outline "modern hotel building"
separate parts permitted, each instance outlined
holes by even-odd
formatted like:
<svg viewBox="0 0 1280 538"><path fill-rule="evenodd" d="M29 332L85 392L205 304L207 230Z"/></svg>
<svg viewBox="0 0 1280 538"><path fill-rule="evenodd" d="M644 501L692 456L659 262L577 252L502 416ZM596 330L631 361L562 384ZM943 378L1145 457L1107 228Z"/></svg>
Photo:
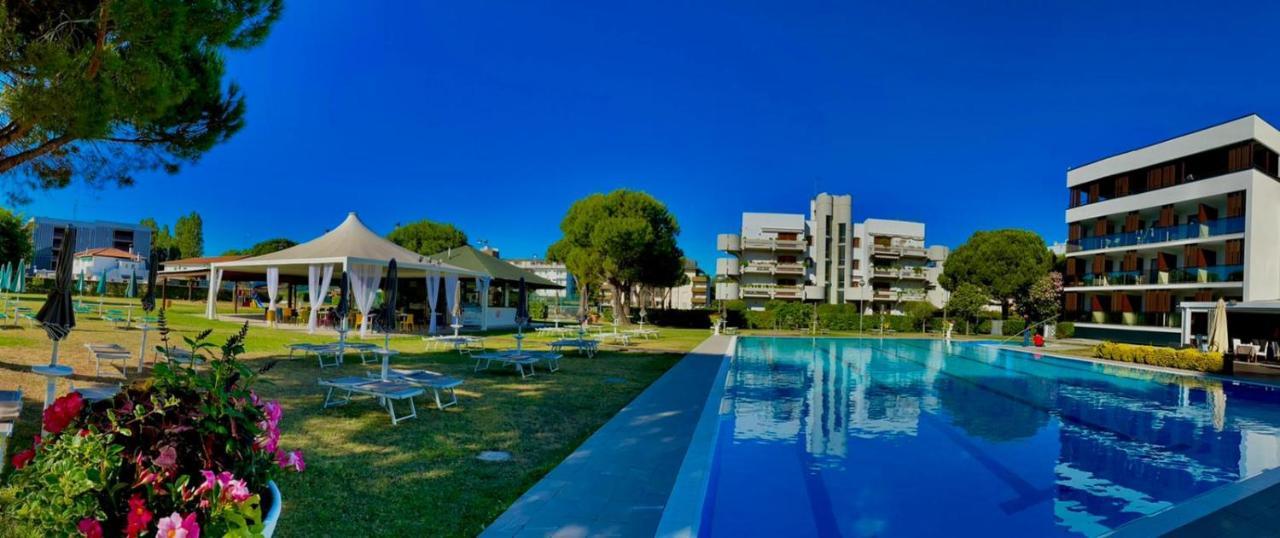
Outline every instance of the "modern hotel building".
<svg viewBox="0 0 1280 538"><path fill-rule="evenodd" d="M1068 243L1065 282L1065 310L1067 318L1076 321L1077 336L1122 341L1167 344L1186 343L1190 334L1205 334L1204 305L1220 298L1238 304L1270 302L1280 298L1280 180L1277 150L1280 146L1280 132L1257 116L1251 115L1083 165L1067 172L1069 200L1066 216ZM1190 308L1194 306L1202 313L1193 319Z"/></svg>
<svg viewBox="0 0 1280 538"><path fill-rule="evenodd" d="M838 304L857 304L867 311L893 311L904 301L927 300L940 307L945 301L945 294L936 283L948 251L944 246L925 247L923 223L868 218L864 223L854 224L851 196L821 193L811 200L809 214L743 213L740 234L719 234L716 247L732 256L717 259L716 298L720 300L742 300L752 307L759 307L769 300L799 300Z"/></svg>

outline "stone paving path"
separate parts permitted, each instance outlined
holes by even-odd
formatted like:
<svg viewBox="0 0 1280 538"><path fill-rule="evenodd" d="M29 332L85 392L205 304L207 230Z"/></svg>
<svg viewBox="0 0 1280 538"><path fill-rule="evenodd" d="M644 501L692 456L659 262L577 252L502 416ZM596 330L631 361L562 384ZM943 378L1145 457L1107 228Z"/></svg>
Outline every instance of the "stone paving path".
<svg viewBox="0 0 1280 538"><path fill-rule="evenodd" d="M653 536L716 373L731 341L728 336L712 336L698 346L590 437L573 453L522 496L481 534L486 537L529 536L582 537L593 536Z"/></svg>

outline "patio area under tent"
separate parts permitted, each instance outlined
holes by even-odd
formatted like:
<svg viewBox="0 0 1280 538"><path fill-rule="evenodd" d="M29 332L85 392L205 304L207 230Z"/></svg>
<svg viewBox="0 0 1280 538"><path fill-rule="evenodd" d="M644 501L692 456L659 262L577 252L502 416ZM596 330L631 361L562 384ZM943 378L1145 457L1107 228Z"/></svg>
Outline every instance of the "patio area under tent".
<svg viewBox="0 0 1280 538"><path fill-rule="evenodd" d="M339 226L316 238L286 249L265 255L210 264L207 276L209 282L205 316L237 321L249 319L277 326L292 326L312 332L332 329L339 321L329 317L338 299L330 297L345 272L348 276L352 315L348 325L355 335L366 336L375 329L378 292L386 286L384 279L389 261L394 259L397 263L399 304L403 306L396 324L399 332L440 333L455 321L451 313L462 311L461 281L468 280L479 289L488 289L490 278L483 274L437 261L399 246L373 232L352 211ZM217 313L218 294L226 283L265 282L267 307L247 315ZM308 290L325 290L317 294L297 292L302 285ZM486 329L482 324L471 329Z"/></svg>

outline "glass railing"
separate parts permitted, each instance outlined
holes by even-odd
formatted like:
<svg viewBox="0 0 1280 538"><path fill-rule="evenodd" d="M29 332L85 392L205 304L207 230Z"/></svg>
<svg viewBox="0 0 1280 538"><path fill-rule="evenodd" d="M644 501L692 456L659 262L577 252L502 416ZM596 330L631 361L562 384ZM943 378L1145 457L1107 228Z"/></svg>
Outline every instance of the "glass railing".
<svg viewBox="0 0 1280 538"><path fill-rule="evenodd" d="M1181 327L1181 315L1177 311L1165 313L1125 312L1093 311L1080 311L1064 313L1059 320L1065 321L1117 325L1176 328Z"/></svg>
<svg viewBox="0 0 1280 538"><path fill-rule="evenodd" d="M1221 265L1205 267L1187 267L1164 270L1132 271L1119 271L1103 273L1086 273L1082 276L1078 285L1089 286L1157 285L1168 284L1234 282L1242 282L1244 275L1243 265Z"/></svg>
<svg viewBox="0 0 1280 538"><path fill-rule="evenodd" d="M1233 217L1231 218L1217 219L1200 223L1195 222L1172 226L1150 228L1133 232L1125 232L1093 237L1088 237L1068 242L1069 249L1074 252L1119 247L1124 247L1189 239L1203 238L1244 232L1244 217Z"/></svg>

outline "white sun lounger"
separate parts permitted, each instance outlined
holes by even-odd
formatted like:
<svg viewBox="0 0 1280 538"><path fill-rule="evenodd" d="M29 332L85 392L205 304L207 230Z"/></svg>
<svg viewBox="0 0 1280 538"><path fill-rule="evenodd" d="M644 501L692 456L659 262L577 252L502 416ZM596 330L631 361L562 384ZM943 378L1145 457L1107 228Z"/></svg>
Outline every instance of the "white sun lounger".
<svg viewBox="0 0 1280 538"><path fill-rule="evenodd" d="M565 349L573 349L589 357L593 357L598 350L599 344L598 340L586 338L573 338L569 339L564 339L553 341L550 345L552 351L561 352Z"/></svg>
<svg viewBox="0 0 1280 538"><path fill-rule="evenodd" d="M295 343L286 345L290 351L289 357L292 358L294 352L311 353L317 358L320 369L332 366L336 367L341 365L341 358L338 352L338 345L332 344ZM332 358L332 362L325 362L326 355Z"/></svg>
<svg viewBox="0 0 1280 538"><path fill-rule="evenodd" d="M80 394L88 402L93 403L113 398L122 390L120 384L109 384L91 383L86 385L76 386L71 389Z"/></svg>
<svg viewBox="0 0 1280 538"><path fill-rule="evenodd" d="M546 362L548 371L554 372L559 370L559 360L563 355L554 352L524 351L507 350L503 351L478 353L472 354L476 361L474 371L486 370L494 363L512 366L519 372L522 378L536 374L535 365L539 362ZM528 373L524 370L528 366Z"/></svg>
<svg viewBox="0 0 1280 538"><path fill-rule="evenodd" d="M423 339L426 344L426 351L436 351L444 349L450 349L461 351L468 348L483 347L484 338L475 336L465 335L441 335L443 336L425 337Z"/></svg>
<svg viewBox="0 0 1280 538"><path fill-rule="evenodd" d="M356 377L344 377L331 380L319 380L317 384L327 388L324 409L349 403L353 394L365 395L376 398L389 412L393 426L404 420L417 417L416 408L413 401L414 397L424 394L424 389L400 381L385 381ZM397 416L393 403L398 400L408 400L410 411L409 415ZM342 391L344 394L336 398L334 396L335 391Z"/></svg>
<svg viewBox="0 0 1280 538"><path fill-rule="evenodd" d="M456 388L463 384L463 380L427 370L413 370L391 369L389 374L393 379L432 390L437 408L442 410L458 403ZM450 397L448 402L442 402L440 392L447 391ZM369 374L376 376L377 374Z"/></svg>
<svg viewBox="0 0 1280 538"><path fill-rule="evenodd" d="M101 376L101 363L104 361L119 361L122 374L127 374L128 365L131 359L131 353L124 348L116 344L85 344L86 350L87 348L95 360L95 376Z"/></svg>

